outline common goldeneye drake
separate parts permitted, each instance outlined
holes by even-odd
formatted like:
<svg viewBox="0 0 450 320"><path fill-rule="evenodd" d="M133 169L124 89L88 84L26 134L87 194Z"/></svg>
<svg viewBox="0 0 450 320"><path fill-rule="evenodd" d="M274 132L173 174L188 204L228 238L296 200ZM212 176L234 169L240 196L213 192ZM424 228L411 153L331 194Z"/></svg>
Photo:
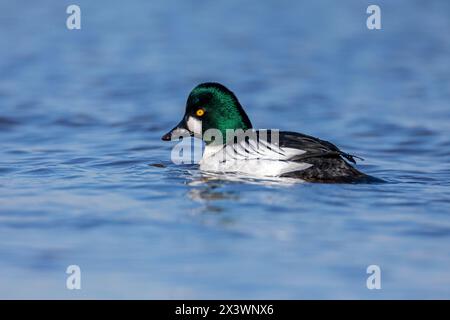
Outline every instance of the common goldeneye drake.
<svg viewBox="0 0 450 320"><path fill-rule="evenodd" d="M194 88L187 99L186 110L183 118L178 125L161 138L166 141L179 138L188 135L202 139L205 143L205 149L200 163L200 170L218 173L233 173L249 175L255 177L283 177L296 178L311 182L339 183L358 182L366 182L379 180L356 170L349 162L356 164L357 157L344 152L331 143L308 135L294 132L271 130L254 130L246 113L234 93L219 83L203 83Z"/></svg>

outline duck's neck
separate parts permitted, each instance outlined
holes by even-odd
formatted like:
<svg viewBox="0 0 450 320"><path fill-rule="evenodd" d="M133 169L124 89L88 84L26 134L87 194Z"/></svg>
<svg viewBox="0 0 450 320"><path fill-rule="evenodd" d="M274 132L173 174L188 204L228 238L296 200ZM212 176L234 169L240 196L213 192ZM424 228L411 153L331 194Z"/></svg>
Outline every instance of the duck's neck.
<svg viewBox="0 0 450 320"><path fill-rule="evenodd" d="M212 131L208 130L204 133L203 137L204 143L205 141L206 146L225 144L229 143L234 140L234 137L238 136L245 135L248 130L252 130L251 124L241 123L235 126L225 125L218 125L216 130Z"/></svg>

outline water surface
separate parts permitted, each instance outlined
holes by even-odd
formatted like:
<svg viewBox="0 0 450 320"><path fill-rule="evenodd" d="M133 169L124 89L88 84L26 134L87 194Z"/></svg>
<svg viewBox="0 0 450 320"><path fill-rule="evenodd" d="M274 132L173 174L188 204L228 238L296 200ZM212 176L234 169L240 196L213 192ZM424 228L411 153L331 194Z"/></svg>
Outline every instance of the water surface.
<svg viewBox="0 0 450 320"><path fill-rule="evenodd" d="M8 298L364 298L450 298L450 44L450 1L377 1L382 9L382 31L370 31L365 27L367 1L309 1L263 1L153 1L114 2L78 0L82 13L82 30L69 32L65 26L67 1L3 1L0 5L0 298ZM357 165L363 171L388 181L384 184L346 185L271 183L206 178L194 165L175 166L170 160L171 143L163 143L159 137L180 120L188 93L196 84L206 81L220 81L235 91L256 127L298 131L332 141L344 150L367 159ZM67 265L78 264L82 271L82 290L70 291L65 288ZM366 266L378 264L382 271L382 290L366 289Z"/></svg>

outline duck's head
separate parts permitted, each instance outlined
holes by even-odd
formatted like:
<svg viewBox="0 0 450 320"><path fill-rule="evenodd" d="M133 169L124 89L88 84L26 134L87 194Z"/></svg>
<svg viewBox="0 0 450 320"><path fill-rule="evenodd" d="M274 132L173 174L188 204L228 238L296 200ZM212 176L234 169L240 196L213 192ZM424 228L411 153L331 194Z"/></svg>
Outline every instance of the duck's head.
<svg viewBox="0 0 450 320"><path fill-rule="evenodd" d="M220 131L225 138L227 128L228 129L238 130L237 129L247 130L252 128L251 122L242 107L234 93L219 83L202 83L192 90L187 100L185 113L180 123L162 137L162 140L167 141L180 136L188 134L201 139L206 131L210 129L216 129Z"/></svg>

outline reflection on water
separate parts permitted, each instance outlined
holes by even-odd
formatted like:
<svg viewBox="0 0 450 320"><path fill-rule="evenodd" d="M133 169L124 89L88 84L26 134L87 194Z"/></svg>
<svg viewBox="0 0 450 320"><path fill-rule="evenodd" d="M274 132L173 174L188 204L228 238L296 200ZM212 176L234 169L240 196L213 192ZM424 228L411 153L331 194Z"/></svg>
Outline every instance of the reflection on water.
<svg viewBox="0 0 450 320"><path fill-rule="evenodd" d="M204 172L198 171L193 173L191 177L191 181L187 184L191 186L205 185L209 186L213 188L219 186L224 183L234 183L238 184L240 183L261 185L264 186L290 186L297 183L303 183L305 182L299 179L276 177L254 178L250 176L241 175L230 173L225 175L212 172Z"/></svg>
<svg viewBox="0 0 450 320"><path fill-rule="evenodd" d="M1 3L0 7L0 298L449 298L450 184L450 109L450 39L444 31L450 28L449 1L381 1L383 30L369 32L365 26L366 5L360 1L268 2L252 1L244 6L238 1L202 2L201 7L188 1L137 1L124 5L101 1L78 0L85 20L80 31L68 31L64 24L65 6L53 2L23 5L13 1ZM196 165L176 166L170 162L171 143L160 142L160 136L180 120L189 90L202 81L219 81L236 92L256 127L298 131L332 141L347 152L366 158L357 168L388 182L383 184L313 184L285 179L258 180L230 175L224 177L199 172ZM83 289L77 293L65 289L65 268L73 263L81 266ZM378 264L382 272L382 291L366 290L367 265Z"/></svg>

